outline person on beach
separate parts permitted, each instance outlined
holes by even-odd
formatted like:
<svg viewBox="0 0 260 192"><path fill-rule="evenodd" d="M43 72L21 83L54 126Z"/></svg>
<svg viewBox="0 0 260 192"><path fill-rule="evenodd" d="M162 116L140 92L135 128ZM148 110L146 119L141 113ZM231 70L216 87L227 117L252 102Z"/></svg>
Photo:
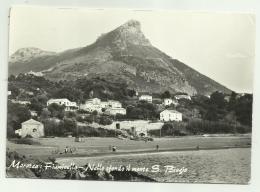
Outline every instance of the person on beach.
<svg viewBox="0 0 260 192"><path fill-rule="evenodd" d="M113 152L116 152L116 146L113 146L112 149Z"/></svg>
<svg viewBox="0 0 260 192"><path fill-rule="evenodd" d="M64 151L66 155L67 152L68 154L68 146L66 146Z"/></svg>
<svg viewBox="0 0 260 192"><path fill-rule="evenodd" d="M159 145L157 143L156 148L156 150L159 151Z"/></svg>

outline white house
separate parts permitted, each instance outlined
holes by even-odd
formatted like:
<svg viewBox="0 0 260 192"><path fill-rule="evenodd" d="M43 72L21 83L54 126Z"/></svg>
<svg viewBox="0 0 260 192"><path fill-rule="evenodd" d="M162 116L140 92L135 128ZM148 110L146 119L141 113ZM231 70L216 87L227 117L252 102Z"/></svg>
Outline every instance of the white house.
<svg viewBox="0 0 260 192"><path fill-rule="evenodd" d="M49 106L49 105L54 103L62 106L63 104L65 107L65 111L75 111L79 109L79 108L76 103L77 102L72 102L65 98L61 98L63 99L51 99L47 101L47 106Z"/></svg>
<svg viewBox="0 0 260 192"><path fill-rule="evenodd" d="M165 98L163 102L164 105L167 106L171 105L172 104L176 105L179 103L174 100L170 98Z"/></svg>
<svg viewBox="0 0 260 192"><path fill-rule="evenodd" d="M184 99L191 100L191 97L188 95L177 95L175 96L174 96L176 100Z"/></svg>
<svg viewBox="0 0 260 192"><path fill-rule="evenodd" d="M150 95L141 95L139 98L139 100L148 101L146 102L152 103L152 96Z"/></svg>
<svg viewBox="0 0 260 192"><path fill-rule="evenodd" d="M30 119L22 123L22 128L15 131L15 133L22 137L22 138L28 136L32 136L30 137L36 138L43 137L44 135L44 125L40 122L37 121L33 119Z"/></svg>
<svg viewBox="0 0 260 192"><path fill-rule="evenodd" d="M175 110L165 110L161 112L160 115L160 120L163 121L182 121L182 113L179 112Z"/></svg>
<svg viewBox="0 0 260 192"><path fill-rule="evenodd" d="M126 109L122 108L108 108L108 110L107 108L105 112L110 115L114 115L119 114L126 115Z"/></svg>

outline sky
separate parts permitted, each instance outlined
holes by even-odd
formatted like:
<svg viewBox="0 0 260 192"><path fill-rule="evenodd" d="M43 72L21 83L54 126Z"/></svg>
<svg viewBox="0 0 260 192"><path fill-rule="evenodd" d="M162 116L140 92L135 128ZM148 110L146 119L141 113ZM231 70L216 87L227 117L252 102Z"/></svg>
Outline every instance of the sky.
<svg viewBox="0 0 260 192"><path fill-rule="evenodd" d="M144 34L150 41L153 45L170 56L183 62L196 70L229 88L237 92L245 92L252 93L253 87L253 77L255 54L255 19L254 15L241 13L190 12L162 10L148 10L98 9L70 8L38 7L13 7L10 13L9 42L9 55L13 54L16 50L26 47L36 47L48 51L60 52L69 49L86 46L94 42L102 34L112 30L131 19L137 20L141 23L141 27Z"/></svg>

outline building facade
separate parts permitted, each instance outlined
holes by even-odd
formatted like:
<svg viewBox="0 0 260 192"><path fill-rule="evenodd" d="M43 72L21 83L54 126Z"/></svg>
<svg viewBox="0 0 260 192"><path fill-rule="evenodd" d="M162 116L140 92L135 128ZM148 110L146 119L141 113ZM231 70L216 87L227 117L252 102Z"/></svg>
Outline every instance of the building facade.
<svg viewBox="0 0 260 192"><path fill-rule="evenodd" d="M150 95L141 95L139 98L140 101L147 101L148 103L152 103L152 96Z"/></svg>
<svg viewBox="0 0 260 192"><path fill-rule="evenodd" d="M163 121L182 121L182 113L179 112L175 110L165 110L161 112L160 115L160 120Z"/></svg>
<svg viewBox="0 0 260 192"><path fill-rule="evenodd" d="M99 113L101 113L106 112L107 114L114 115L118 113L121 114L125 115L126 113L126 111L123 107L122 109L122 104L118 101L114 100L102 101L98 98L94 98L86 101L85 104L80 105L80 109L90 112L96 111Z"/></svg>
<svg viewBox="0 0 260 192"><path fill-rule="evenodd" d="M117 114L126 115L126 109L122 108L108 108L107 110L106 108L106 113L110 115L116 115Z"/></svg>
<svg viewBox="0 0 260 192"><path fill-rule="evenodd" d="M26 121L21 124L22 125L21 129L16 130L15 133L17 134L23 138L27 136L32 136L30 137L36 138L43 137L44 135L44 125L40 122L37 121L33 119L30 119Z"/></svg>

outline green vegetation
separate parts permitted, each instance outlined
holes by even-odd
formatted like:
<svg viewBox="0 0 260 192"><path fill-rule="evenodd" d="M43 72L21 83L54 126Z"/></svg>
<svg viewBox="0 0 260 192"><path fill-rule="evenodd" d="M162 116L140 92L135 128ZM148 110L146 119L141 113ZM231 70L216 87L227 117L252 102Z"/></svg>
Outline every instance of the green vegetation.
<svg viewBox="0 0 260 192"><path fill-rule="evenodd" d="M28 137L17 139L12 139L11 141L17 144L34 145L40 145L40 143L36 141L35 141L31 138L28 136Z"/></svg>
<svg viewBox="0 0 260 192"><path fill-rule="evenodd" d="M127 113L126 118L129 119L158 119L159 117L159 113L158 109L156 105L151 103L147 103L146 101L140 101L135 104L131 105L130 104L127 108Z"/></svg>
<svg viewBox="0 0 260 192"><path fill-rule="evenodd" d="M182 99L179 100L179 105L175 106L173 105L168 108L171 109L175 109L183 114L183 120L185 123L170 122L165 124L160 134L158 131L151 131L151 135L172 135L195 134L204 134L227 133L247 133L251 132L252 124L252 105L253 99L252 94L248 94L240 95L234 92L232 92L230 96L228 94L228 99L225 99L226 94L219 92L214 92L208 97L201 95L192 96L192 100ZM166 92L162 95L166 95L169 97L168 93ZM174 94L170 94L170 98L174 96Z"/></svg>
<svg viewBox="0 0 260 192"><path fill-rule="evenodd" d="M113 76L106 79L98 77L91 77L79 79L72 81L65 81L53 82L41 77L21 74L17 76L10 76L8 89L13 92L9 97L8 106L7 137L15 137L14 131L21 128L21 123L31 118L33 118L44 123L46 136L65 136L69 133L76 136L78 133L77 121L86 125L94 122L103 125L110 125L115 120L134 120L139 119L155 121L159 119L160 112L166 108L177 110L183 114L183 123L171 122L164 125L160 133L162 136L171 135L182 135L212 133L246 133L251 132L252 122L252 102L253 98L252 94L245 94L243 95L232 92L230 96L220 92L214 92L208 97L201 95L193 96L191 100L181 99L178 101L178 105L173 105L165 107L157 103L148 103L144 101L138 101L135 90L129 88L125 82L120 80L115 80ZM91 113L80 110L76 112L65 112L64 107L56 104L52 104L47 107L46 102L51 98L67 98L79 104L92 97L97 97L103 100L112 99L121 101L126 111L126 115L109 116L104 114L99 114L95 111ZM97 134L92 128L87 128L85 133L81 134L93 136L94 135L101 136L116 135L113 133L109 133L99 130ZM166 91L160 94L155 94L159 99L168 98L173 98L177 93L173 93ZM29 101L31 104L24 105L11 102L11 100ZM37 111L38 117L32 117L30 111ZM151 131L151 135L159 135L158 131Z"/></svg>
<svg viewBox="0 0 260 192"><path fill-rule="evenodd" d="M8 110L7 119L7 137L15 137L15 133L14 135L15 130L20 129L21 127L21 123L27 120L31 117L28 107L20 105L21 104L16 104L9 101L8 102L8 107L7 112Z"/></svg>

